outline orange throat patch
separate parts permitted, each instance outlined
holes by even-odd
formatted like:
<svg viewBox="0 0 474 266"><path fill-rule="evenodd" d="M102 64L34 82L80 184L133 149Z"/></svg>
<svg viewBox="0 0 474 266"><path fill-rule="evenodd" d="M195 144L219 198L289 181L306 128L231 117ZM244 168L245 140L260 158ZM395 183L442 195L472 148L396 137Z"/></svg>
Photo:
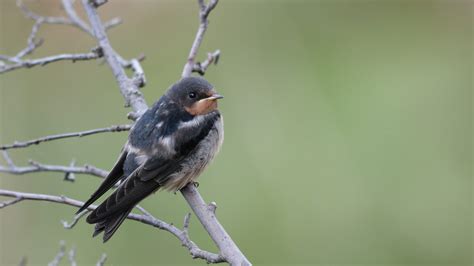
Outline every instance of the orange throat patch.
<svg viewBox="0 0 474 266"><path fill-rule="evenodd" d="M185 110L192 115L204 115L209 113L217 109L218 104L216 99L212 99L206 98L204 99L199 100L199 101L194 103L191 107L185 107Z"/></svg>

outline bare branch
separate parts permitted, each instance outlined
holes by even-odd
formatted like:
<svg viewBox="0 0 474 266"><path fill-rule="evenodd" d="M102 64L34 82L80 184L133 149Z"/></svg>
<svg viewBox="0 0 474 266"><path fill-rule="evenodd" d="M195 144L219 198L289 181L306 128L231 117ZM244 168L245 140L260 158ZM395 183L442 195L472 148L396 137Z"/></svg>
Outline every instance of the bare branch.
<svg viewBox="0 0 474 266"><path fill-rule="evenodd" d="M96 266L101 266L105 265L105 263L107 259L107 256L104 252L101 256L101 257L96 264Z"/></svg>
<svg viewBox="0 0 474 266"><path fill-rule="evenodd" d="M66 242L62 241L60 243L60 249L56 256L55 257L48 265L49 266L58 266L60 263L62 259L65 255L66 250L65 243Z"/></svg>
<svg viewBox="0 0 474 266"><path fill-rule="evenodd" d="M87 14L95 36L99 45L103 51L105 60L111 69L115 77L120 88L121 93L125 100L127 106L131 106L134 112L139 116L146 111L148 107L136 83L132 79L128 78L116 54L109 41L104 27L96 10L95 2L87 0L82 0L83 6Z"/></svg>
<svg viewBox="0 0 474 266"><path fill-rule="evenodd" d="M208 53L208 57L205 61L201 63L199 62L195 63L195 64L192 71L195 72L199 73L200 75L204 75L208 67L213 63L216 65L218 63L220 56L220 50L217 50L213 53Z"/></svg>
<svg viewBox="0 0 474 266"><path fill-rule="evenodd" d="M15 60L17 64L4 65L0 65L0 74L4 73L21 68L30 68L36 66L44 66L50 63L58 61L72 61L73 63L77 61L83 61L95 59L100 58L102 54L95 52L89 52L91 53L79 54L62 54L41 58L30 60ZM34 43L33 46L27 48L32 50L37 47Z"/></svg>
<svg viewBox="0 0 474 266"><path fill-rule="evenodd" d="M153 217L153 215L145 209L139 205L136 205L135 208L136 208L145 215L151 217Z"/></svg>
<svg viewBox="0 0 474 266"><path fill-rule="evenodd" d="M42 19L38 19L35 23L32 28L32 30L28 38L27 43L27 47L19 52L18 52L16 56L8 61L12 61L16 62L20 60L19 59L31 53L44 42L43 41L42 39L36 40L36 35L40 27L44 22L46 20Z"/></svg>
<svg viewBox="0 0 474 266"><path fill-rule="evenodd" d="M62 0L62 4L65 11L69 17L70 21L71 22L79 28L90 35L93 36L93 32L90 28L77 14L73 6L73 0Z"/></svg>
<svg viewBox="0 0 474 266"><path fill-rule="evenodd" d="M2 155L7 164L10 168L15 168L15 166L12 160L9 156L7 151L2 151Z"/></svg>
<svg viewBox="0 0 474 266"><path fill-rule="evenodd" d="M17 0L17 6L19 7L26 17L36 21L40 20L44 20L44 23L53 24L72 24L72 22L66 18L62 17L47 17L41 16L33 12L25 6L22 0Z"/></svg>
<svg viewBox="0 0 474 266"><path fill-rule="evenodd" d="M27 47L22 50L12 57L3 55L0 55L0 60L7 61L12 64L6 64L0 61L0 74L22 68L28 68L36 66L42 66L54 62L68 60L74 62L96 59L102 57L101 49L94 49L91 53L77 54L61 54L35 59L21 59L30 54L43 43L43 39L37 39L37 34L40 28L44 24L57 24L70 25L76 27L94 37L94 33L90 28L76 13L73 6L73 0L62 0L63 7L69 18L61 17L53 17L41 16L35 13L26 7L21 0L17 0L17 5L28 19L29 18L35 21L27 42ZM106 29L111 28L121 23L121 19L115 18L106 23Z"/></svg>
<svg viewBox="0 0 474 266"><path fill-rule="evenodd" d="M168 232L172 234L180 240L183 246L185 246L190 252L193 258L198 258L206 260L209 263L217 263L226 261L223 256L202 250L193 242L191 241L186 233L173 225L165 222L156 218L147 212L147 214L140 215L132 213L128 215L127 219L137 221L157 228ZM80 201L63 196L57 196L42 194L29 193L6 190L0 189L0 196L11 197L16 199L40 201L44 201L63 204L76 207L81 207L84 203ZM91 205L86 209L90 211L95 209L98 206ZM59 252L58 255L51 263L55 262L60 260L64 254L59 259ZM15 203L21 202L19 200ZM13 205L12 203L7 206ZM57 265L56 263L51 265Z"/></svg>
<svg viewBox="0 0 474 266"><path fill-rule="evenodd" d="M30 166L20 167L13 165L15 164L10 164L6 167L0 165L0 172L8 173L17 175L21 175L30 173L41 172L60 172L64 173L85 174L91 175L104 178L108 175L107 171L100 169L91 165L84 165L83 167L71 166L51 165L43 164L29 160ZM4 157L9 158L4 151Z"/></svg>
<svg viewBox="0 0 474 266"><path fill-rule="evenodd" d="M218 247L223 257L232 265L252 265L233 241L229 234L225 230L217 219L214 212L215 208L209 208L197 190L196 186L190 183L181 190L183 196L189 204L203 226Z"/></svg>
<svg viewBox="0 0 474 266"><path fill-rule="evenodd" d="M70 263L71 266L77 266L77 264L75 259L76 253L76 248L74 247L72 247L68 254L68 259Z"/></svg>
<svg viewBox="0 0 474 266"><path fill-rule="evenodd" d="M42 40L36 40L36 36L38 31L42 24L57 24L74 25L72 21L66 18L62 17L47 17L41 16L35 13L30 10L23 4L22 0L17 0L17 6L19 7L26 17L31 19L35 21L35 23L32 28L32 30L28 38L28 44L26 48L21 51L14 57L10 61L14 62L19 60L23 57L31 53L38 47L42 44Z"/></svg>
<svg viewBox="0 0 474 266"><path fill-rule="evenodd" d="M67 229L72 229L77 223L80 219L88 213L89 213L89 210L85 210L80 213L76 214L71 222L69 224L67 221L63 220L61 220L61 222L64 228Z"/></svg>
<svg viewBox="0 0 474 266"><path fill-rule="evenodd" d="M182 77L186 77L190 76L195 66L197 53L202 42L209 23L208 17L211 11L214 9L218 2L218 0L210 0L208 4L206 5L203 0L198 0L200 8L200 15L199 13L200 21L200 25L196 34L196 36L188 56L187 62L183 68Z"/></svg>
<svg viewBox="0 0 474 266"><path fill-rule="evenodd" d="M15 204L23 200L22 198L16 198L8 201L0 202L0 209L1 209L8 206Z"/></svg>
<svg viewBox="0 0 474 266"><path fill-rule="evenodd" d="M121 18L117 17L115 17L108 21L104 22L104 28L107 30L117 26L123 23L123 20Z"/></svg>
<svg viewBox="0 0 474 266"><path fill-rule="evenodd" d="M43 142L46 142L61 139L75 137L82 137L100 133L111 132L118 132L127 131L131 129L131 125L114 125L109 127L103 128L94 129L78 132L66 133L46 136L35 139L22 142L15 142L12 144L0 146L0 150L6 150L16 148L23 148L27 147L31 145L37 145Z"/></svg>

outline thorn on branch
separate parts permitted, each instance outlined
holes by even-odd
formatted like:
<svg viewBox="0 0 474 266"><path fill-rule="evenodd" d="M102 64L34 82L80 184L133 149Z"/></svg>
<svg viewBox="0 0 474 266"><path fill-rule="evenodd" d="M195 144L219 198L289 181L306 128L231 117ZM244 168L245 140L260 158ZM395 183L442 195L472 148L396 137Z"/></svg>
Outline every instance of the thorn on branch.
<svg viewBox="0 0 474 266"><path fill-rule="evenodd" d="M133 112L129 112L127 115L127 119L131 119L129 120L135 121L141 116L135 112L131 111Z"/></svg>
<svg viewBox="0 0 474 266"><path fill-rule="evenodd" d="M123 23L123 20L119 17L115 17L117 18L114 18L106 22L104 22L104 25L103 25L106 30L108 30Z"/></svg>
<svg viewBox="0 0 474 266"><path fill-rule="evenodd" d="M192 72L196 72L202 76L206 74L205 73L208 67L212 64L217 65L218 62L220 58L220 50L216 50L216 51L212 53L208 53L208 57L207 58L204 62L197 62L194 66Z"/></svg>
<svg viewBox="0 0 474 266"><path fill-rule="evenodd" d="M89 3L95 8L97 8L104 4L108 2L108 0L89 0Z"/></svg>
<svg viewBox="0 0 474 266"><path fill-rule="evenodd" d="M74 182L75 180L75 174L71 172L66 172L64 177L64 181ZM69 166L72 168L76 167L75 166L75 159L73 159L70 164Z"/></svg>
<svg viewBox="0 0 474 266"><path fill-rule="evenodd" d="M187 213L184 218L183 227L183 232L186 234L188 234L189 225L190 223L191 213Z"/></svg>
<svg viewBox="0 0 474 266"><path fill-rule="evenodd" d="M215 214L217 207L217 203L215 202L210 202L208 205L208 209L214 214Z"/></svg>
<svg viewBox="0 0 474 266"><path fill-rule="evenodd" d="M69 223L65 220L61 220L61 223L65 229L72 229L78 222L83 216L89 212L89 210L85 210L81 212L74 216L73 220Z"/></svg>
<svg viewBox="0 0 474 266"><path fill-rule="evenodd" d="M92 52L98 56L100 58L104 56L103 49L101 47L97 46L97 47L92 48L91 52Z"/></svg>
<svg viewBox="0 0 474 266"><path fill-rule="evenodd" d="M131 67L134 73L133 80L137 87L140 88L144 87L146 84L146 78L142 67L138 59L133 59L130 61Z"/></svg>

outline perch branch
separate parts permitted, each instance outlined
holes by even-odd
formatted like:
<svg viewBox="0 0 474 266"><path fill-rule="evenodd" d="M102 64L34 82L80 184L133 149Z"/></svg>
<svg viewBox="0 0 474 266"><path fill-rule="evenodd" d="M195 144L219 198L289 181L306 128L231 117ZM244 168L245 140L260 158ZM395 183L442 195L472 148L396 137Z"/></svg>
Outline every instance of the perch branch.
<svg viewBox="0 0 474 266"><path fill-rule="evenodd" d="M224 257L220 255L205 251L199 248L194 242L190 240L188 234L184 232L186 231L189 225L187 221L186 228L182 230L171 224L169 224L155 217L148 213L141 215L132 213L126 218L128 219L140 222L168 232L172 234L179 239L183 246L188 249L193 258L198 258L206 260L209 263L216 263L225 261ZM80 208L84 203L80 201L63 196L58 196L43 194L27 193L0 189L0 196L16 198L16 202L4 206L0 204L0 208L13 205L24 200L40 201L44 201L63 204ZM98 206L92 205L87 208L90 212Z"/></svg>
<svg viewBox="0 0 474 266"><path fill-rule="evenodd" d="M0 146L0 150L6 150L16 148L23 148L27 147L31 145L37 145L41 143L61 139L75 137L82 137L100 133L109 132L118 132L127 131L131 129L131 125L114 125L109 127L89 130L79 132L67 133L52 135L42 137L35 139L22 142L15 142L11 144Z"/></svg>
<svg viewBox="0 0 474 266"><path fill-rule="evenodd" d="M194 242L190 240L188 233L182 233L189 228L189 217L185 225L185 229L181 230L174 226L156 218L141 206L138 205L135 207L141 211L143 215L130 214L128 218L134 220L144 223L169 232L176 236L189 251L193 258L199 258L204 259L209 263L216 263L225 261L221 255L216 254L200 249ZM47 171L88 174L103 177L107 176L107 172L90 166L86 166L82 168L72 167L45 165L33 162L32 169L26 167L22 168L15 166L5 150L3 152L4 158L9 166L8 171L3 171L15 174L21 174L34 172ZM0 202L0 209L10 206L25 200L33 200L54 202L79 207L84 203L73 199L62 196L55 196L40 194L26 193L4 190L0 190L0 196L12 197L15 199ZM81 218L88 212L96 208L93 204L86 210L74 216L73 220L69 223L63 220L61 222L63 226L68 229L74 227ZM6 167L0 167L0 173Z"/></svg>
<svg viewBox="0 0 474 266"><path fill-rule="evenodd" d="M213 207L209 208L194 185L190 183L181 190L183 196L191 207L193 211L210 236L218 247L221 253L231 265L251 265L250 261L245 256L219 222L215 215L215 204L214 202ZM208 4L206 5L203 0L198 0L200 8L200 25L197 32L186 63L183 70L182 77L186 77L190 76L195 66L195 59L196 57L209 23L208 18L210 12L214 9L218 2L218 0L210 0ZM210 60L217 60L220 53L220 51L215 51L215 59L211 59L212 55L208 57L208 61L206 68L212 61Z"/></svg>

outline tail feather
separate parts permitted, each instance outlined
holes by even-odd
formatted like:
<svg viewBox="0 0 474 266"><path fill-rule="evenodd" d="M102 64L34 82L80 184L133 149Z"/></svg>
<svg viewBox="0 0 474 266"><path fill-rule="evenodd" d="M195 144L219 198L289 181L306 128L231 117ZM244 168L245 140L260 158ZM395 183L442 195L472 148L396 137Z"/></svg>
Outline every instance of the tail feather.
<svg viewBox="0 0 474 266"><path fill-rule="evenodd" d="M134 206L131 207L131 208L123 212L121 212L105 218L97 223L95 227L95 232L94 230L93 237L94 237L101 233L102 232L104 232L103 239L104 243L108 241L114 234L132 210Z"/></svg>
<svg viewBox="0 0 474 266"><path fill-rule="evenodd" d="M86 219L87 222L91 224L96 224L93 236L97 235L104 231L103 239L105 242L110 239L135 206L137 204L143 199L155 191L159 188L159 184L153 181L143 182L133 176L130 176L103 202L94 210L90 213Z"/></svg>
<svg viewBox="0 0 474 266"><path fill-rule="evenodd" d="M123 178L124 171L123 170L123 166L127 157L127 152L123 151L112 169L105 179L99 187L83 205L76 213L77 214L81 212L86 209L106 192L116 184L119 180Z"/></svg>

